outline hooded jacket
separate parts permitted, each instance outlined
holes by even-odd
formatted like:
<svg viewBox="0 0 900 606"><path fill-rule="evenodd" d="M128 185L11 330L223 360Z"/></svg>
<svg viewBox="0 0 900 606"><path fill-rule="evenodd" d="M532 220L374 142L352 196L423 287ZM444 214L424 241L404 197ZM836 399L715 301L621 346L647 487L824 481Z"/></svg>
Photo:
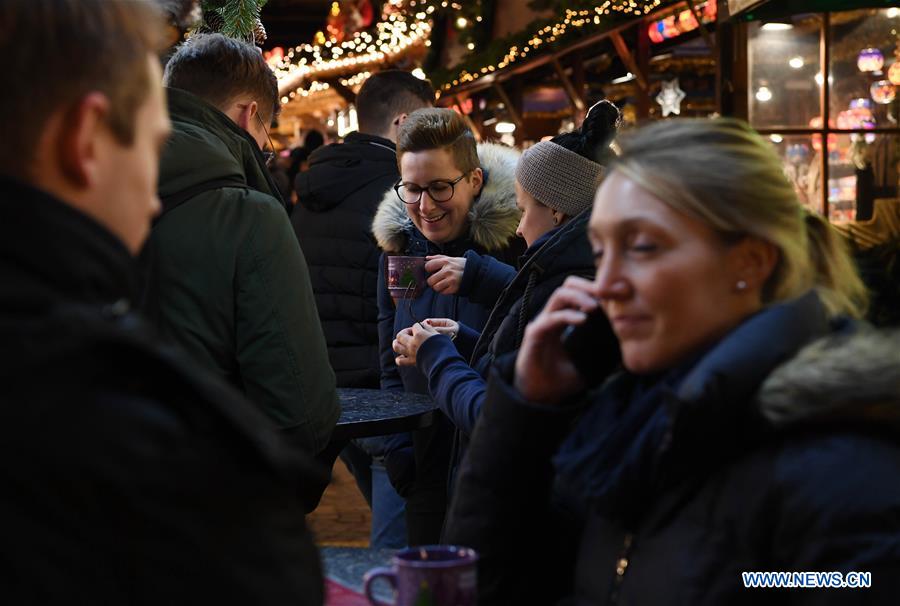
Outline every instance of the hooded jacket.
<svg viewBox="0 0 900 606"><path fill-rule="evenodd" d="M296 183L298 202L291 215L291 221L307 261L320 319L327 343L330 361L340 387L379 388L379 370L376 291L380 250L371 232L371 224L381 199L399 179L394 143L381 137L354 132L347 136L343 144L331 144L312 153L308 170L297 175Z"/></svg>
<svg viewBox="0 0 900 606"><path fill-rule="evenodd" d="M146 311L163 336L182 346L195 360L241 390L302 448L310 452L322 451L340 414L335 387L304 257L255 142L223 113L189 92L169 88L168 97L173 134L162 155L158 190L163 198L215 180L233 180L237 185L204 191L162 216L152 231L145 253L153 267L144 297Z"/></svg>
<svg viewBox="0 0 900 606"><path fill-rule="evenodd" d="M479 550L479 602L485 604L552 604L567 595L574 604L676 604L815 603L893 603L900 588L896 571L900 563L900 352L898 333L879 333L846 323L830 325L815 294L810 294L756 313L697 359L662 376L639 378L624 373L575 404L554 407L524 402L508 382L509 372L493 376L486 405L462 467L446 539ZM780 590L774 594L744 588L742 571L871 571L871 590ZM540 590L527 580L544 574Z"/></svg>
<svg viewBox="0 0 900 606"><path fill-rule="evenodd" d="M319 558L303 520L304 509L296 495L310 484L321 485L326 476L303 454L284 447L266 419L251 403L174 348L160 345L140 317L129 310L137 288L135 261L121 242L100 224L46 193L0 177L0 454L3 458L0 534L6 555L0 573L0 595L6 604L322 604L323 588Z"/></svg>

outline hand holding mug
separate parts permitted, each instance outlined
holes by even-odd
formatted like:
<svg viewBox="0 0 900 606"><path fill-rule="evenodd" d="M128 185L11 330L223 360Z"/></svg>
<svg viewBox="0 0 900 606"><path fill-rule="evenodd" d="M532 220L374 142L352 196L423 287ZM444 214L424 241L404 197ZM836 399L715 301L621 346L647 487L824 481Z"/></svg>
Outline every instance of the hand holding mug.
<svg viewBox="0 0 900 606"><path fill-rule="evenodd" d="M437 292L441 294L454 294L458 293L462 278L465 269L466 261L465 257L451 257L443 255L432 255L426 257L425 270L431 274L427 279L427 283Z"/></svg>

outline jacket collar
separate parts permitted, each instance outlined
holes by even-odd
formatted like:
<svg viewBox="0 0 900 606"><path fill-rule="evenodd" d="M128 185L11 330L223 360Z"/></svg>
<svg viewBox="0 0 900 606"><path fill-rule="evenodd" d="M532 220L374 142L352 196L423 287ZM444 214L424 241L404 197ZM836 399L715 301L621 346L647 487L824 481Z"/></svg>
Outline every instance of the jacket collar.
<svg viewBox="0 0 900 606"><path fill-rule="evenodd" d="M378 148L384 149L388 151L393 151L396 157L396 144L392 141L386 138L377 135L362 133L358 131L354 131L345 137L345 143L355 143L371 145Z"/></svg>
<svg viewBox="0 0 900 606"><path fill-rule="evenodd" d="M789 361L778 368L766 378L756 398L758 409L767 422L777 428L791 428L812 423L853 423L880 426L897 436L900 429L900 330L876 330L861 324L845 322L833 333L808 345Z"/></svg>
<svg viewBox="0 0 900 606"><path fill-rule="evenodd" d="M8 309L37 310L46 309L66 300L87 303L107 304L122 300L131 301L137 290L137 272L135 260L120 240L105 228L91 218L51 195L30 185L0 176L0 275L4 276L4 286L0 290L0 305Z"/></svg>
<svg viewBox="0 0 900 606"><path fill-rule="evenodd" d="M486 176L482 192L473 203L468 215L468 232L473 244L489 252L503 249L514 236L520 216L516 203L515 192L515 168L519 155L517 151L503 146L491 144L479 144L478 149L479 160ZM373 222L373 233L380 247L386 252L395 253L406 250L414 233L424 238L414 226L406 211L405 206L397 197L393 190L389 190L383 197Z"/></svg>
<svg viewBox="0 0 900 606"><path fill-rule="evenodd" d="M173 125L173 134L163 153L160 170L160 195L165 196L177 193L204 182L222 179L234 179L244 182L250 188L271 196L284 203L277 187L265 165L265 160L255 140L220 110L190 92L169 87L167 91L169 112Z"/></svg>

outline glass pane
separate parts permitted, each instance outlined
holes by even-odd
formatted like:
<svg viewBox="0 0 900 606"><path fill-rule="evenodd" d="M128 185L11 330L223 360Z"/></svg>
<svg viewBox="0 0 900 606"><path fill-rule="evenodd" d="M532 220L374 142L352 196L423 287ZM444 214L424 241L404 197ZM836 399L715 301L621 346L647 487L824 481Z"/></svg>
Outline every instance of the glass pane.
<svg viewBox="0 0 900 606"><path fill-rule="evenodd" d="M896 88L890 80L889 71L896 61L895 54L898 44L898 30L900 26L900 9L865 9L831 13L831 83L830 115L837 128L852 128L897 127L898 103L896 99ZM894 80L900 83L900 66L894 69Z"/></svg>
<svg viewBox="0 0 900 606"><path fill-rule="evenodd" d="M898 198L898 159L900 152L900 135L859 134L831 135L829 161L829 218L834 221L867 220L871 218L875 198Z"/></svg>
<svg viewBox="0 0 900 606"><path fill-rule="evenodd" d="M821 102L818 82L822 80L819 55L822 20L819 15L797 15L780 23L763 23L755 22L748 25L749 115L750 123L757 128L786 127L809 127L811 121L822 113L820 109Z"/></svg>
<svg viewBox="0 0 900 606"><path fill-rule="evenodd" d="M765 136L771 141L783 163L785 174L794 186L801 204L813 211L822 213L822 199L821 186L822 182L821 167L821 135L785 135L773 134Z"/></svg>

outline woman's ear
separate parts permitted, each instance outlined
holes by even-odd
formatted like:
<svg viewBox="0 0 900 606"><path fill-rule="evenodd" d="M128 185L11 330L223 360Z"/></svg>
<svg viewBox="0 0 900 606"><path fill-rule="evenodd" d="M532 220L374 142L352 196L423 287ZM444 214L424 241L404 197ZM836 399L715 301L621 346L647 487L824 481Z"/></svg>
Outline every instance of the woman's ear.
<svg viewBox="0 0 900 606"><path fill-rule="evenodd" d="M484 181L483 172L480 167L474 169L471 173L469 177L470 182L472 185L475 196L479 195L483 186Z"/></svg>
<svg viewBox="0 0 900 606"><path fill-rule="evenodd" d="M566 214L558 210L550 209L553 222L555 226L561 225L565 222L567 218Z"/></svg>
<svg viewBox="0 0 900 606"><path fill-rule="evenodd" d="M778 250L772 243L753 236L747 236L733 246L729 253L736 290L761 291L773 272L779 260L780 254Z"/></svg>

